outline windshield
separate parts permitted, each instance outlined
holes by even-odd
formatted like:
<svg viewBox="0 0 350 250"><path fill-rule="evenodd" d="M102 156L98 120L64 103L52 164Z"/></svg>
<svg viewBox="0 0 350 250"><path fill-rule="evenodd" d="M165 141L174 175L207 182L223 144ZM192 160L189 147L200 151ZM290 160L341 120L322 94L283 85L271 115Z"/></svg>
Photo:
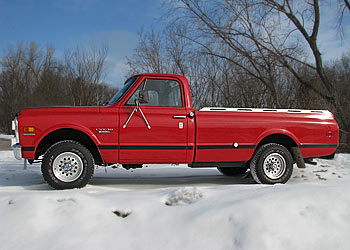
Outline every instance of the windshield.
<svg viewBox="0 0 350 250"><path fill-rule="evenodd" d="M109 105L116 104L128 91L131 87L136 81L138 78L139 77L134 77L130 79L124 84L124 87L115 94L113 98L109 101L107 105Z"/></svg>

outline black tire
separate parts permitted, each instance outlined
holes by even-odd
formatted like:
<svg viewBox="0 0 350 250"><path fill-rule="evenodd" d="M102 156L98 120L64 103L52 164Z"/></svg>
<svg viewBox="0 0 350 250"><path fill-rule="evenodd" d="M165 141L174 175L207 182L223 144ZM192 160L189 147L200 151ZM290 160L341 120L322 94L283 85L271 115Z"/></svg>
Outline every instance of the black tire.
<svg viewBox="0 0 350 250"><path fill-rule="evenodd" d="M218 167L216 168L220 171L219 172L226 176L234 176L238 175L243 174L247 171L248 167Z"/></svg>
<svg viewBox="0 0 350 250"><path fill-rule="evenodd" d="M51 146L44 155L41 167L42 174L46 182L55 189L61 190L64 189L81 188L88 184L92 177L94 170L94 160L90 151L83 145L77 142L69 140L65 140L57 143Z"/></svg>
<svg viewBox="0 0 350 250"><path fill-rule="evenodd" d="M286 183L290 178L292 174L294 161L291 154L288 149L283 146L279 144L274 143L270 143L260 146L255 152L251 160L250 164L250 168L253 178L257 183L266 184Z"/></svg>

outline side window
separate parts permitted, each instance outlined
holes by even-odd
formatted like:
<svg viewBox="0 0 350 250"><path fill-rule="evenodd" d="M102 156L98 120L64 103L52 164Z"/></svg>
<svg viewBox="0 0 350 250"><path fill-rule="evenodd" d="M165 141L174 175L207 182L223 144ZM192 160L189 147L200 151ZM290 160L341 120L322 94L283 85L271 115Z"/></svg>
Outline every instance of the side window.
<svg viewBox="0 0 350 250"><path fill-rule="evenodd" d="M143 106L156 106L179 107L183 106L182 102L181 89L180 84L176 81L172 80L154 79L146 79L142 83L133 94L126 103L126 105L135 105L135 101L139 98L139 92L142 90L147 91L149 99L149 102L145 104L140 104Z"/></svg>

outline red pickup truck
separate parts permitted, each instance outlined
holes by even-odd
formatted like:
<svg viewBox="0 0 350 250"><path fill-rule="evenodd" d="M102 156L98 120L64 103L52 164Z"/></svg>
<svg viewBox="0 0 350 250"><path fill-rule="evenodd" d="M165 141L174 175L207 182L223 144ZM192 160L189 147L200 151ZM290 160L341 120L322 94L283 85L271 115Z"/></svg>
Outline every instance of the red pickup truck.
<svg viewBox="0 0 350 250"><path fill-rule="evenodd" d="M186 163L191 168L217 167L222 174L231 176L244 173L249 167L255 181L259 183L270 184L287 182L292 173L294 162L299 167L305 167L304 158L308 158L333 155L338 145L338 126L331 112L323 110L227 108L204 108L198 111L193 110L189 83L184 76L165 74L141 74L129 78L121 89L106 106L96 107L63 107L24 109L14 120L12 125L16 135L13 144L13 149L17 159L25 158L31 163L42 160L41 168L45 181L55 189L78 188L85 186L90 180L93 174L95 165L106 166L119 163L126 169L139 168L146 163Z"/></svg>

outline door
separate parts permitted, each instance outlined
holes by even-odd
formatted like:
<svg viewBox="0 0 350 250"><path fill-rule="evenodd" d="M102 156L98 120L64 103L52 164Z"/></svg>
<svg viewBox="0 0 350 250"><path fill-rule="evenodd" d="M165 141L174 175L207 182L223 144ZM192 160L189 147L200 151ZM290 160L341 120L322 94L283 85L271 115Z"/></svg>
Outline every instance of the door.
<svg viewBox="0 0 350 250"><path fill-rule="evenodd" d="M181 163L186 162L187 144L187 114L184 103L183 90L181 83L173 79L163 79L145 78L142 82L126 102L120 108L120 116L119 159L120 163ZM135 109L136 105L135 103L141 96L145 97L141 101L139 108Z"/></svg>

